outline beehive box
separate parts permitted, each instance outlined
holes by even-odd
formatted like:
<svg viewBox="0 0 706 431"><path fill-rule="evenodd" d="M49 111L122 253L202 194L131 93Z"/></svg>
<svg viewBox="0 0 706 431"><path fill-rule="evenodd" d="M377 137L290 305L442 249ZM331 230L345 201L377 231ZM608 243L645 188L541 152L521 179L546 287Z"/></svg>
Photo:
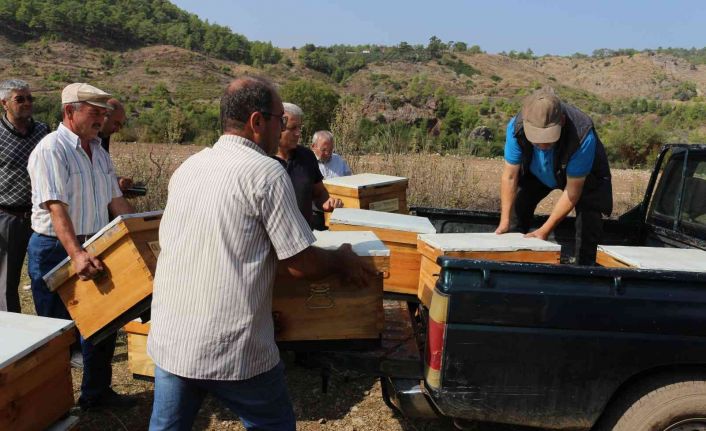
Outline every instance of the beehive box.
<svg viewBox="0 0 706 431"><path fill-rule="evenodd" d="M344 284L334 275L314 282L291 277L286 271L278 271L274 288L272 308L275 326L275 337L278 342L288 342L334 340L379 340L384 321L383 304L383 273L389 270L389 251L379 239L371 232L317 232L315 246L334 250L344 243L350 243L355 253L372 264L379 272L365 288Z"/></svg>
<svg viewBox="0 0 706 431"><path fill-rule="evenodd" d="M427 218L401 214L380 212L360 209L338 208L333 211L330 221L330 231L340 231L371 230L390 249L390 267L389 276L384 279L384 292L417 295L418 290L421 258L417 248L417 242L419 234L429 234L436 233L436 229Z"/></svg>
<svg viewBox="0 0 706 431"><path fill-rule="evenodd" d="M439 256L444 256L473 259L513 262L542 263L558 264L560 259L560 245L534 238L524 238L524 234L516 233L511 233L500 235L493 233L444 233L440 234L420 235L418 242L418 250L422 256L418 289L418 296L422 303L429 306L433 291L440 272L440 268L436 261Z"/></svg>
<svg viewBox="0 0 706 431"><path fill-rule="evenodd" d="M341 199L345 208L351 208L366 209L384 212L391 212L404 214L408 213L406 194L408 182L408 178L368 173L363 173L349 176L339 177L324 180L323 183L330 196ZM326 224L328 225L330 213L325 213Z"/></svg>
<svg viewBox="0 0 706 431"><path fill-rule="evenodd" d="M22 431L27 430L44 430L67 414L74 403L69 359L70 359L69 347L76 339L73 321L5 312L0 313L0 430Z"/></svg>
<svg viewBox="0 0 706 431"><path fill-rule="evenodd" d="M706 251L695 249L663 248L655 247L612 246L598 245L596 264L606 267L619 267L673 271L702 272L706 271Z"/></svg>
<svg viewBox="0 0 706 431"><path fill-rule="evenodd" d="M147 353L147 339L150 327L150 322L143 323L139 319L128 322L124 327L128 340L128 367L133 376L142 376L154 378L154 371L155 367L154 363Z"/></svg>
<svg viewBox="0 0 706 431"><path fill-rule="evenodd" d="M162 211L124 215L118 217L98 232L83 245L87 252L101 259L105 268L105 272L93 280L81 281L75 272L71 261L68 257L43 277L50 289L58 293L83 337L95 342L99 341L148 309L151 301L152 285L159 250L158 232Z"/></svg>

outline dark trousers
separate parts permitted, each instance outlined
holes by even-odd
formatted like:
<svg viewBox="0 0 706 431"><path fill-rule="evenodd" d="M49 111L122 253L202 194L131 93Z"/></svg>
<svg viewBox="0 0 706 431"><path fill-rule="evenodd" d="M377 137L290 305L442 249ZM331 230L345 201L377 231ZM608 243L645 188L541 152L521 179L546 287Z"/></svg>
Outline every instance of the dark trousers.
<svg viewBox="0 0 706 431"><path fill-rule="evenodd" d="M603 232L603 224L602 215L600 211L587 208L586 202L582 202L586 195L582 195L575 208L576 213L575 232L575 263L579 265L595 265L597 246L601 240ZM511 226L511 231L525 233L529 231L536 208L540 201L553 190L540 182L533 174L528 174L521 179L513 207Z"/></svg>
<svg viewBox="0 0 706 431"><path fill-rule="evenodd" d="M50 292L42 277L68 256L58 238L33 233L30 239L28 250L28 270L31 280L32 292L37 315L41 316L72 320L58 293ZM110 388L112 377L112 368L111 363L115 349L116 333L96 344L79 337L83 358L83 377L81 387L80 403L99 398Z"/></svg>
<svg viewBox="0 0 706 431"><path fill-rule="evenodd" d="M26 217L17 216L0 210L0 311L6 311L20 313L21 311L18 289L23 264L29 239L32 233L30 219Z"/></svg>

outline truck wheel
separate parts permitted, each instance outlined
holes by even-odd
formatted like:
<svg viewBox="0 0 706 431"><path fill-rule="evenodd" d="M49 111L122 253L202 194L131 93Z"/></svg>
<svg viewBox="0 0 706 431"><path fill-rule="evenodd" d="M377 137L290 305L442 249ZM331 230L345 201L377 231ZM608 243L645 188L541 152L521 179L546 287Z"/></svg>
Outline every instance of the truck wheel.
<svg viewBox="0 0 706 431"><path fill-rule="evenodd" d="M596 427L599 431L706 431L706 374L686 374L684 375L666 375L656 376L638 384L616 400Z"/></svg>

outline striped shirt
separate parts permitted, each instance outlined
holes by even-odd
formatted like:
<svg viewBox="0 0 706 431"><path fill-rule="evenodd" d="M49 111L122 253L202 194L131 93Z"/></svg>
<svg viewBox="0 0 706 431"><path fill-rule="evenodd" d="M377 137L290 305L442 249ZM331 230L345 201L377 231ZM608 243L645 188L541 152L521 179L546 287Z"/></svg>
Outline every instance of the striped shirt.
<svg viewBox="0 0 706 431"><path fill-rule="evenodd" d="M273 285L277 260L294 256L312 244L315 239L297 207L293 187L287 173L277 161L269 157L252 141L233 135L223 135L213 148L203 150L187 159L175 172L170 180L167 203L160 226L159 237L161 250L155 274L148 353L159 367L173 374L189 378L220 380L244 380L272 369L279 361L271 312Z"/></svg>
<svg viewBox="0 0 706 431"><path fill-rule="evenodd" d="M113 198L123 196L119 188L112 161L108 153L100 146L100 139L93 139L90 143L92 158L91 160L81 146L79 137L61 123L57 130L43 138L30 155L27 168L31 179L32 189L32 229L38 233L51 236L57 236L51 221L50 213L44 204L49 201L60 201L67 205L68 213L73 225L76 235L87 235L94 234L109 222L108 206Z"/></svg>

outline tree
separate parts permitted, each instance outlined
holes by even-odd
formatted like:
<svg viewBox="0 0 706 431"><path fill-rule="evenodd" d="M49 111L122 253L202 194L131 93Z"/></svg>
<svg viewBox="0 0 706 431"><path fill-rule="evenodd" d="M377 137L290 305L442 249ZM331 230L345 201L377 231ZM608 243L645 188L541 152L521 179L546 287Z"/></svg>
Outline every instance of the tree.
<svg viewBox="0 0 706 431"><path fill-rule="evenodd" d="M437 36L433 36L429 39L429 43L427 46L427 50L429 54L432 58L441 58L442 54L445 49L445 45Z"/></svg>
<svg viewBox="0 0 706 431"><path fill-rule="evenodd" d="M455 42L453 45L453 51L458 52L462 52L467 51L467 44L464 42Z"/></svg>

